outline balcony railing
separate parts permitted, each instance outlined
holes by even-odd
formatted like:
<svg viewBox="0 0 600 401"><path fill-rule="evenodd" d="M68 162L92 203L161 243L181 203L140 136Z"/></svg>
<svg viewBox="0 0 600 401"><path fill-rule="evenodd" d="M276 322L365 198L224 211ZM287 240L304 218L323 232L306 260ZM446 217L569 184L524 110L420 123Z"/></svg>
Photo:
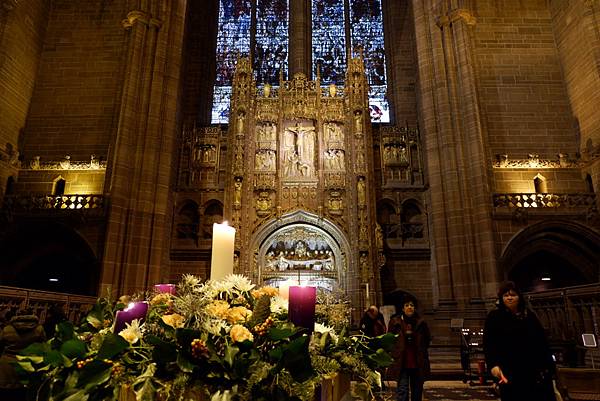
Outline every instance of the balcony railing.
<svg viewBox="0 0 600 401"><path fill-rule="evenodd" d="M5 311L11 310L14 313L21 309L29 308L40 318L41 322L45 321L49 309L54 305L59 305L63 310L70 321L74 322L78 322L86 315L96 302L96 297L42 291L4 286L0 286L0 310Z"/></svg>
<svg viewBox="0 0 600 401"><path fill-rule="evenodd" d="M493 195L493 204L495 208L559 208L563 209L572 208L586 208L593 207L596 202L596 197L594 193L555 194L549 193L505 193L503 194L497 193Z"/></svg>
<svg viewBox="0 0 600 401"><path fill-rule="evenodd" d="M27 195L8 195L4 197L2 207L5 210L15 213L23 213L56 210L66 211L75 210L87 211L92 208L97 212L103 211L105 204L104 195L90 194L49 195L41 195L29 194Z"/></svg>

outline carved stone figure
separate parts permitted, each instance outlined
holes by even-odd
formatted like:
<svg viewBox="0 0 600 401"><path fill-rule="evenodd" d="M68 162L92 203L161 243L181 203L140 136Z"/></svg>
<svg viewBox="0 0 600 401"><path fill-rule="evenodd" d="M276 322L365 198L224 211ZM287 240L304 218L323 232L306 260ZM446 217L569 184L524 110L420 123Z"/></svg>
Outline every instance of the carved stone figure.
<svg viewBox="0 0 600 401"><path fill-rule="evenodd" d="M93 169L99 169L100 167L100 163L99 161L94 154L92 154L90 160L90 168Z"/></svg>
<svg viewBox="0 0 600 401"><path fill-rule="evenodd" d="M362 132L363 121L362 120L362 113L360 112L355 112L354 117L355 127L355 131L358 132Z"/></svg>
<svg viewBox="0 0 600 401"><path fill-rule="evenodd" d="M333 84L330 84L328 88L329 96L333 98L334 97L335 97L337 93L337 89L336 85L332 83Z"/></svg>
<svg viewBox="0 0 600 401"><path fill-rule="evenodd" d="M243 134L244 132L244 118L245 116L243 112L239 112L237 116L236 126L237 128L237 134Z"/></svg>
<svg viewBox="0 0 600 401"><path fill-rule="evenodd" d="M66 155L63 160L60 161L59 164L62 169L69 169L71 164L70 160L70 156L68 155Z"/></svg>
<svg viewBox="0 0 600 401"><path fill-rule="evenodd" d="M237 206L241 205L242 191L242 184L241 180L237 179L234 184L234 205L238 205Z"/></svg>
<svg viewBox="0 0 600 401"><path fill-rule="evenodd" d="M357 192L358 206L362 206L366 205L366 186L365 182L364 177L360 177L358 180L357 185Z"/></svg>
<svg viewBox="0 0 600 401"><path fill-rule="evenodd" d="M296 126L287 128L284 136L284 146L286 150L285 160L288 165L285 170L288 176L311 176L314 170L314 157L315 135L315 128L302 126L296 123Z"/></svg>
<svg viewBox="0 0 600 401"><path fill-rule="evenodd" d="M341 129L337 124L333 123L326 123L325 126L326 137L328 141L333 142L341 141L342 139L342 134Z"/></svg>

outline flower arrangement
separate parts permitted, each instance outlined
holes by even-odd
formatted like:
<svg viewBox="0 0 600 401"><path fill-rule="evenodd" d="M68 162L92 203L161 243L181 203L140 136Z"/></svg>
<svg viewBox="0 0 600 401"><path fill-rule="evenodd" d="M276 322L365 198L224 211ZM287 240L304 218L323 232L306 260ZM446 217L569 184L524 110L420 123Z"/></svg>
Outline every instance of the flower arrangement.
<svg viewBox="0 0 600 401"><path fill-rule="evenodd" d="M132 320L121 330L115 330L115 314L124 310L129 299L122 298L116 303L101 297L80 326L65 322L59 324L56 336L46 342L31 345L18 357L20 370L27 374L29 385L37 390L37 398L47 400L119 400L125 387L134 393L136 400L179 400L192 397L214 401L245 400L312 400L316 389L322 380L342 372L349 373L369 391L378 387L379 379L376 368L390 365L391 359L385 350L390 348L394 340L393 334L372 339L361 335L348 335L348 305L331 294L321 296L314 332L294 326L287 318L287 301L279 297L277 288L267 287L258 288L244 276L232 275L221 281L204 281L187 274L178 285L176 295L167 293L151 293L135 295L132 300L149 302L146 318Z"/></svg>

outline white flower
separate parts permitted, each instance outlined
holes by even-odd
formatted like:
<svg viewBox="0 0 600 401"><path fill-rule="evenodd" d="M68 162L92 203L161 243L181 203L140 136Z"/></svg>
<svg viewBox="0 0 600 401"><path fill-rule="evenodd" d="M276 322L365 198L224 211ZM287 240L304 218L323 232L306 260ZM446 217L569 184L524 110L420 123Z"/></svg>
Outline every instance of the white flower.
<svg viewBox="0 0 600 401"><path fill-rule="evenodd" d="M314 327L314 331L321 334L334 332L333 331L333 327L327 326L317 322L315 322Z"/></svg>
<svg viewBox="0 0 600 401"><path fill-rule="evenodd" d="M289 307L288 300L285 299L279 296L276 296L271 298L270 309L272 313L277 314L283 313L287 313Z"/></svg>
<svg viewBox="0 0 600 401"><path fill-rule="evenodd" d="M219 319L212 319L204 322L203 325L204 330L213 335L220 335L222 330L228 331L229 327L225 322Z"/></svg>
<svg viewBox="0 0 600 401"><path fill-rule="evenodd" d="M118 334L131 344L135 344L142 336L141 328L139 324L139 319L134 319L130 324L126 322L126 328L120 331Z"/></svg>
<svg viewBox="0 0 600 401"><path fill-rule="evenodd" d="M184 274L183 277L183 285L192 288L200 286L201 282L201 280L197 277L193 275L189 274Z"/></svg>
<svg viewBox="0 0 600 401"><path fill-rule="evenodd" d="M317 322L315 322L314 328L314 332L318 333L322 335L327 335L327 333L336 344L338 340L338 337L333 327L327 326Z"/></svg>
<svg viewBox="0 0 600 401"><path fill-rule="evenodd" d="M235 288L243 292L247 292L253 289L255 286L248 278L242 275L231 274L225 278L225 281L231 282Z"/></svg>
<svg viewBox="0 0 600 401"><path fill-rule="evenodd" d="M229 293L234 287L235 283L229 281L225 280L217 281L211 281L209 291L215 295L222 292L226 292Z"/></svg>

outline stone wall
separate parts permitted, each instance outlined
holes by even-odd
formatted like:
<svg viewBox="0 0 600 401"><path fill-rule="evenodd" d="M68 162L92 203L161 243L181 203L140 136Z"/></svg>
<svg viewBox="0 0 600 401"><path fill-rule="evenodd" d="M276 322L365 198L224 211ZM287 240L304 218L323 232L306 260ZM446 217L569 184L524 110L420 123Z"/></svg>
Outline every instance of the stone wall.
<svg viewBox="0 0 600 401"><path fill-rule="evenodd" d="M525 2L507 1L498 2L488 1L474 2L474 10L477 22L474 32L474 51L478 62L480 91L483 121L487 129L490 155L501 153L514 157L523 158L529 153L538 153L541 157L552 158L559 153L575 154L578 150L573 116L562 74L560 57L556 46L551 16L545 0L533 0Z"/></svg>
<svg viewBox="0 0 600 401"><path fill-rule="evenodd" d="M124 3L117 1L108 2L99 0L80 2L59 0L53 1L43 42L40 63L24 135L23 152L26 160L40 154L43 158L58 159L68 154L76 160L87 160L92 153L101 158L107 158L109 146L114 137L119 104L123 62L124 34L121 22L125 15Z"/></svg>

